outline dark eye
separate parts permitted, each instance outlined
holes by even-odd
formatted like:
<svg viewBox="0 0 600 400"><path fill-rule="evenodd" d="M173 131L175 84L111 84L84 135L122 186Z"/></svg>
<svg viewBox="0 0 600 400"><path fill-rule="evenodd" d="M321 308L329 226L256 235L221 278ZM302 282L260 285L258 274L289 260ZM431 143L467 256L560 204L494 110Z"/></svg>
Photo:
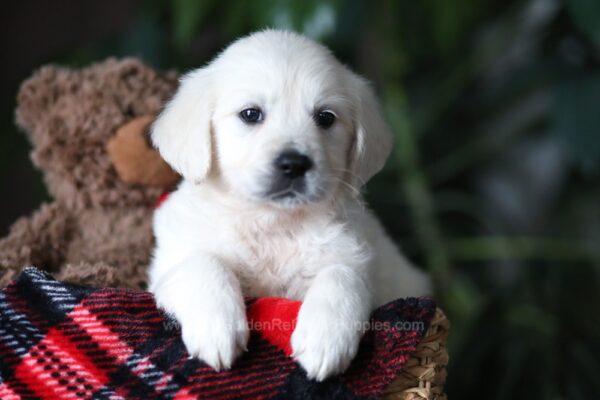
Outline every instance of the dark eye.
<svg viewBox="0 0 600 400"><path fill-rule="evenodd" d="M335 121L335 116L332 112L326 111L320 111L315 114L314 118L317 125L322 128L326 129L332 126Z"/></svg>
<svg viewBox="0 0 600 400"><path fill-rule="evenodd" d="M249 108L242 110L239 114L240 118L245 122L250 124L254 124L262 121L263 119L263 114L261 110L256 108Z"/></svg>

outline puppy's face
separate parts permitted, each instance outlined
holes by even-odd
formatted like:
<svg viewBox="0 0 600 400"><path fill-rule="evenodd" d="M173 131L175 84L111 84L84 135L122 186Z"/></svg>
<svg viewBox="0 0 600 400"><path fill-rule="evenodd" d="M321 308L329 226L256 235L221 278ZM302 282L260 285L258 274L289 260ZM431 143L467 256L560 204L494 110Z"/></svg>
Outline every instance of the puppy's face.
<svg viewBox="0 0 600 400"><path fill-rule="evenodd" d="M179 92L155 124L153 138L163 157L188 179L203 181L207 175L229 193L253 202L263 202L282 207L293 207L324 201L341 192L339 187L355 191L373 174L382 167L390 148L390 135L379 113L373 96L365 82L343 66L322 46L294 34L267 30L234 43L207 67L193 72L183 79Z"/></svg>
<svg viewBox="0 0 600 400"><path fill-rule="evenodd" d="M350 148L352 144L354 111L341 74L323 60L308 59L304 62L277 52L265 54L259 48L255 54L236 56L235 52L226 56L239 61L245 56L255 62L240 62L245 68L232 65L226 81L222 83L216 102L212 123L213 127L217 168L227 187L236 194L254 201L265 201L280 206L291 207L311 202L319 202L336 192L335 188L346 179L350 160Z"/></svg>

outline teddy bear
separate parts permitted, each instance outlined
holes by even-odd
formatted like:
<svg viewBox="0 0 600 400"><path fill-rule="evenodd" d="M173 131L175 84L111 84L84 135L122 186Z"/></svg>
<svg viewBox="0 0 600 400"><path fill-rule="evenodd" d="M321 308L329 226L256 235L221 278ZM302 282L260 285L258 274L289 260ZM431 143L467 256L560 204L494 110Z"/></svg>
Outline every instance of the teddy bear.
<svg viewBox="0 0 600 400"><path fill-rule="evenodd" d="M64 281L97 286L105 285L144 289L153 240L151 225L153 208L160 196L177 183L179 177L160 157L150 144L147 133L153 120L177 87L177 73L171 72L159 73L135 58L121 60L110 59L79 70L50 66L43 67L23 83L18 94L16 122L25 132L32 145L31 160L42 172L52 201L43 205L29 216L21 218L13 224L7 237L0 240L0 287L6 286L26 265L42 268Z"/></svg>

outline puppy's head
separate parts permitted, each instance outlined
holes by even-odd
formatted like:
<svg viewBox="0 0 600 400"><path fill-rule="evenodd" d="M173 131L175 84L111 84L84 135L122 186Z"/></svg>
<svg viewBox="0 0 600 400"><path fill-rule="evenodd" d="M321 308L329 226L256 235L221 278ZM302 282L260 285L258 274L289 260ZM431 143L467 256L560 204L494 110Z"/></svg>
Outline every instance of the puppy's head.
<svg viewBox="0 0 600 400"><path fill-rule="evenodd" d="M155 123L152 138L164 159L188 180L215 183L223 190L252 202L261 202L283 207L295 207L325 201L347 189L354 192L382 168L391 148L391 135L381 113L373 92L367 82L340 64L326 48L297 34L270 30L254 34L234 42L210 64L183 76L179 90Z"/></svg>

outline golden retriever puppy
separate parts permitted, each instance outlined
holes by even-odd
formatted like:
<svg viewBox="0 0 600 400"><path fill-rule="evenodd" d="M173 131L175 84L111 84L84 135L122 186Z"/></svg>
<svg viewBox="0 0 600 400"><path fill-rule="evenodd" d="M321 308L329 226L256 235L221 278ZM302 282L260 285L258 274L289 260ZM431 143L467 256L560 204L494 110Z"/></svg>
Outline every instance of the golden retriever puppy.
<svg viewBox="0 0 600 400"><path fill-rule="evenodd" d="M248 335L243 296L277 296L303 300L292 340L293 355L310 377L320 380L343 371L353 358L373 307L398 297L423 295L429 292L429 279L405 260L361 199L360 188L382 168L392 148L392 137L373 92L366 81L341 64L325 47L297 34L267 29L234 42L209 64L182 77L180 88L153 126L152 140L166 161L185 178L154 215L156 246L149 273L150 287L159 305L181 323L183 340L189 352L216 369L230 368L237 355L246 348Z"/></svg>

